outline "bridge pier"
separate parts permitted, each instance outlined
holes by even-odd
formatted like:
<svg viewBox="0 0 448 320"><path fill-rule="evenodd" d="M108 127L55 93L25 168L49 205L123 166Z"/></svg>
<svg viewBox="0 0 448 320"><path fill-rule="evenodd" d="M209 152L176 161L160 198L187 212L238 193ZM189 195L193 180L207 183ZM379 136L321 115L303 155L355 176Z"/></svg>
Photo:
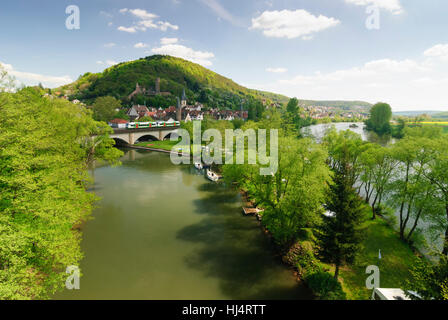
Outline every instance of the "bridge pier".
<svg viewBox="0 0 448 320"><path fill-rule="evenodd" d="M134 145L135 144L135 140L134 133L129 133L129 143L130 145Z"/></svg>

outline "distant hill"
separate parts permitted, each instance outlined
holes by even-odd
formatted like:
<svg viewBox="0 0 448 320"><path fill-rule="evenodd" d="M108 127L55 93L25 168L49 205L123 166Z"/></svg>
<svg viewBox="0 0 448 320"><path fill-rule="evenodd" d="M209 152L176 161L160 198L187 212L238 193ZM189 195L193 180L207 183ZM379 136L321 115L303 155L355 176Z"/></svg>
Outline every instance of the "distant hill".
<svg viewBox="0 0 448 320"><path fill-rule="evenodd" d="M260 101L265 99L267 103L285 104L290 98L277 94L248 89L238 84L233 81L199 65L186 60L169 56L155 55L133 61L120 63L109 68L100 73L87 73L81 76L77 81L53 90L53 92L60 92L67 95L72 99L78 99L89 104L93 102L97 97L106 96L113 96L121 100L126 104L131 102L127 97L136 89L136 83L145 88L155 89L156 78L160 78L160 91L172 93L157 99L166 100L171 104L175 103L176 97L180 97L184 88L190 103L198 101L214 107L220 107L234 109L239 109L242 100L256 99ZM147 103L147 97L141 96L136 98L142 104L144 98Z"/></svg>
<svg viewBox="0 0 448 320"><path fill-rule="evenodd" d="M441 111L422 110L418 111L407 111L393 112L393 115L400 116L415 117L420 115L427 114L425 115L437 116L437 114L442 114Z"/></svg>
<svg viewBox="0 0 448 320"><path fill-rule="evenodd" d="M343 110L348 110L361 109L365 111L368 111L373 105L367 102L361 101L332 101L328 100L328 101L305 100L304 100L299 100L299 103L303 106L319 106L332 107Z"/></svg>

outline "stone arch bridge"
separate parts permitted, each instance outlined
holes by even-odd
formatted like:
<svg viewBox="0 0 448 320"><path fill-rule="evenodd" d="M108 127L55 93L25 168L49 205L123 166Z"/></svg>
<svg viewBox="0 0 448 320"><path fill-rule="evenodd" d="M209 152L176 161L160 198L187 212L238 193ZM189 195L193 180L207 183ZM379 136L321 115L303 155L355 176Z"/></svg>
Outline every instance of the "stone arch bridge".
<svg viewBox="0 0 448 320"><path fill-rule="evenodd" d="M118 129L114 128L114 133L110 135L118 144L125 145L134 145L138 141L159 141L166 140L170 139L172 135L177 135L178 133L179 126L175 127L160 127L154 128L132 129Z"/></svg>

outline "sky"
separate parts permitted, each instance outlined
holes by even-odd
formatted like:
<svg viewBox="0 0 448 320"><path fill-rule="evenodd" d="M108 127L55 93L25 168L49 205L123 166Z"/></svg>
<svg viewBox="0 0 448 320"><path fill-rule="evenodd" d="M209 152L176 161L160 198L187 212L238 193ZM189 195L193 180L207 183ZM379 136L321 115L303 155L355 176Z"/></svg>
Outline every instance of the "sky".
<svg viewBox="0 0 448 320"><path fill-rule="evenodd" d="M56 87L73 81L86 72L100 72L114 64L156 54L167 54L180 57L200 64L249 88L264 90L302 99L325 100L359 100L375 103L380 101L390 103L394 111L425 110L448 111L448 1L443 0L171 0L17 0L0 2L0 64L21 83L34 86L40 82L48 87Z"/></svg>

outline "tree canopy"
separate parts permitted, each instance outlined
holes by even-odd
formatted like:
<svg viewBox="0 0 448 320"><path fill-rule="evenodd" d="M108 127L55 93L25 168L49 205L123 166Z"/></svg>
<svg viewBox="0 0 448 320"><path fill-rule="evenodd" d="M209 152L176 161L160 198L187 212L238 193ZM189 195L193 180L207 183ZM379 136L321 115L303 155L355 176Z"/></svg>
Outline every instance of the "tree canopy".
<svg viewBox="0 0 448 320"><path fill-rule="evenodd" d="M33 88L26 88L15 93L0 93L0 287L0 299L39 299L46 298L64 285L66 277L66 266L79 265L82 255L80 248L81 233L77 230L77 226L89 217L96 197L85 190L91 182L87 169L90 162L103 159L115 164L122 153L113 147L114 141L108 137L111 130L106 124L94 121L90 111L79 105L60 99L44 98L40 90Z"/></svg>

